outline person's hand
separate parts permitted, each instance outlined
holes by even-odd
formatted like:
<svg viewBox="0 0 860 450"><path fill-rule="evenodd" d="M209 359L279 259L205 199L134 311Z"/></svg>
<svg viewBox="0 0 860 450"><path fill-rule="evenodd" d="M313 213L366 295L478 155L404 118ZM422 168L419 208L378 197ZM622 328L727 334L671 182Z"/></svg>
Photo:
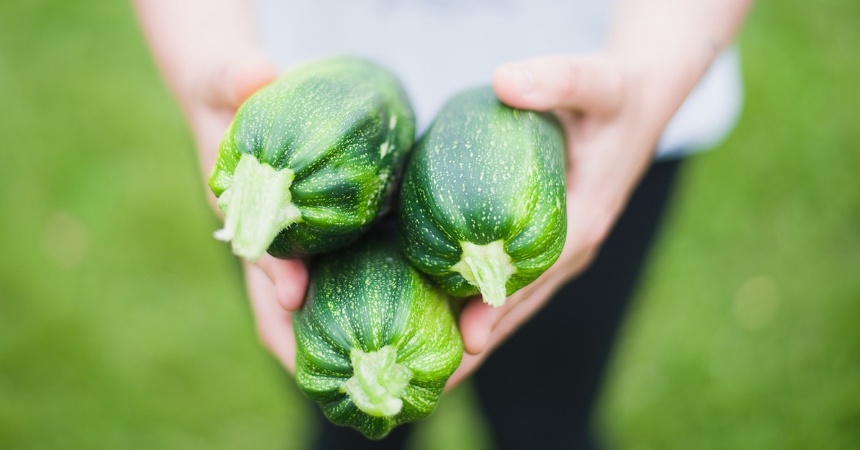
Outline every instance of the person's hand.
<svg viewBox="0 0 860 450"><path fill-rule="evenodd" d="M261 48L254 19L253 3L241 0L182 0L135 0L134 5L142 29L165 81L178 101L194 135L204 176L210 174L214 166L220 142L240 105L255 92L275 79L278 74L274 65ZM301 306L308 281L307 267L299 260L280 260L264 254L255 264L243 262L247 286L260 338L285 367L293 372L295 363L295 342L290 314ZM215 196L206 187L211 206L217 211Z"/></svg>
<svg viewBox="0 0 860 450"><path fill-rule="evenodd" d="M250 52L235 58L225 58L224 62L202 70L199 77L181 97L181 103L188 119L198 147L203 173L208 175L214 166L219 144L240 105L255 92L275 79L276 71L271 62L262 54ZM246 284L260 340L290 372L294 372L295 358L295 342L290 314L301 306L308 281L306 265L300 260L281 260L265 254L254 263L243 261ZM210 202L214 208L216 200L208 188Z"/></svg>
<svg viewBox="0 0 860 450"><path fill-rule="evenodd" d="M505 104L522 109L555 112L563 126L568 147L567 170L567 205L568 229L565 246L559 260L537 280L509 297L502 307L496 308L483 303L480 297L469 299L462 312L460 324L465 350L462 364L448 382L448 388L453 387L474 371L491 352L543 306L555 292L586 267L597 252L652 158L656 141L669 116L665 112L666 106L646 92L645 77L609 57L549 56L505 65L498 68L493 77L494 91Z"/></svg>

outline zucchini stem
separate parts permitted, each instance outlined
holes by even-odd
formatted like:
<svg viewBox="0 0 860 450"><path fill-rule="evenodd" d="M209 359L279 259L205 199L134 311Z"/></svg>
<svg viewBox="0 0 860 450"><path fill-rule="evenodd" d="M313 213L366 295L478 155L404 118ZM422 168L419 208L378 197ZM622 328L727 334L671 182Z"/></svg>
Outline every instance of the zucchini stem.
<svg viewBox="0 0 860 450"><path fill-rule="evenodd" d="M372 416L379 417L393 417L401 411L403 404L401 397L412 376L412 372L404 365L396 363L397 349L389 345L378 350L365 353L356 347L351 350L350 357L353 369L353 376L340 386L340 391L348 394L351 399L360 410Z"/></svg>
<svg viewBox="0 0 860 450"><path fill-rule="evenodd" d="M516 272L516 267L512 263L510 256L504 251L504 240L498 240L487 244L480 245L469 242L461 242L462 253L461 260L453 266L452 270L459 272L466 281L480 290L484 302L495 307L501 306L507 297L506 284L510 277Z"/></svg>
<svg viewBox="0 0 860 450"><path fill-rule="evenodd" d="M223 192L218 201L218 206L225 215L224 228L215 232L215 238L224 241L230 241L234 253L251 261L258 260L282 230L301 220L301 212L291 201L290 187L294 178L294 172L287 168L277 170L267 164L259 162L253 155L243 153L233 175L230 186Z"/></svg>

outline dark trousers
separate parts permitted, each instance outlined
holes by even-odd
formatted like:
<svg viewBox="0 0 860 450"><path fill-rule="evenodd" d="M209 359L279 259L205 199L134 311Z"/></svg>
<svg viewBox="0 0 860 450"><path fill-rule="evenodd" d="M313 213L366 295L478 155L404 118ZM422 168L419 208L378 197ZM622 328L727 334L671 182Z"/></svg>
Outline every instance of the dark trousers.
<svg viewBox="0 0 860 450"><path fill-rule="evenodd" d="M619 325L663 216L680 163L674 160L655 163L645 176L590 267L558 292L546 306L489 357L474 376L474 384L497 449L596 449L590 434L589 419ZM322 450L337 449L402 449L410 428L408 424L396 428L382 441L369 441L352 429L332 425L320 415L323 425L315 448Z"/></svg>

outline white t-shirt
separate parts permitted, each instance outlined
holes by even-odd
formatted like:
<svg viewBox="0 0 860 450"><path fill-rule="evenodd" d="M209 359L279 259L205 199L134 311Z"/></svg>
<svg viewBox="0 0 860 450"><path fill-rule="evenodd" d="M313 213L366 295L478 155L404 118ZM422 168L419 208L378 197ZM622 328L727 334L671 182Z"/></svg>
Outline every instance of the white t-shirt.
<svg viewBox="0 0 860 450"><path fill-rule="evenodd" d="M612 5L612 1L600 0L257 0L257 18L262 30L263 44L282 70L301 62L335 54L351 54L373 60L390 69L400 78L415 109L419 133L423 132L446 101L458 92L474 86L490 84L492 71L500 64L542 55L592 53L600 50L607 32ZM737 51L731 49L719 56L667 127L658 145L658 157L666 157L713 146L731 130L739 114L742 92Z"/></svg>

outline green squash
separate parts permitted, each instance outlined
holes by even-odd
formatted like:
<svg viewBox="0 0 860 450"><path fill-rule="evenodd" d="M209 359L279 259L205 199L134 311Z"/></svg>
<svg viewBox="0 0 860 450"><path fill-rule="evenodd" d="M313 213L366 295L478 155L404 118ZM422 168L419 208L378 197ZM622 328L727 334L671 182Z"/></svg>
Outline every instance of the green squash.
<svg viewBox="0 0 860 450"><path fill-rule="evenodd" d="M297 349L296 378L299 388L311 399L319 403L324 413L333 423L352 426L369 438L380 439L399 424L423 418L433 411L447 380L461 362L463 345L447 296L409 264L401 254L396 236L385 238L375 236L346 249L321 256L312 263L308 292L303 308L293 315Z"/></svg>
<svg viewBox="0 0 860 450"><path fill-rule="evenodd" d="M551 115L514 109L501 103L490 88L480 88L460 94L447 103L426 134L416 147L407 165L400 198L400 220L405 253L412 264L431 277L450 294L461 297L482 294L484 302L500 307L506 297L535 280L558 259L563 247L566 235L565 144L560 126Z"/></svg>
<svg viewBox="0 0 860 450"><path fill-rule="evenodd" d="M277 257L288 258L331 251L355 240L383 212L414 138L415 122L411 107L398 80L389 72L369 62L349 57L335 57L298 66L252 96L241 106L221 143L216 164L210 179L210 188L219 198L218 205L225 215L225 226L215 234L218 239L231 241L234 253L254 261L266 251Z"/></svg>

